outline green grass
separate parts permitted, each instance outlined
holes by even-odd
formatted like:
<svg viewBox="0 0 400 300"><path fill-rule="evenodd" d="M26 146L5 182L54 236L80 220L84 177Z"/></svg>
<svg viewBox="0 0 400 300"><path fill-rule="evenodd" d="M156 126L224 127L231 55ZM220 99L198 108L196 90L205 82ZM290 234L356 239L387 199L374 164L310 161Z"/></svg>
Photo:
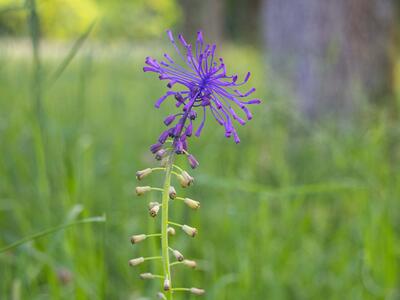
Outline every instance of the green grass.
<svg viewBox="0 0 400 300"><path fill-rule="evenodd" d="M171 242L188 257L200 260L196 272L179 266L173 271L176 285L202 287L207 290L207 299L400 299L400 215L399 130L384 111L370 110L354 125L339 129L329 125L309 125L295 116L291 104L274 96L266 79L259 54L248 49L226 48L227 64L234 65L237 72L252 70L259 97L265 101L255 109L254 120L239 130L243 142L237 145L223 137L223 130L209 118L203 137L192 141L191 146L201 166L191 173L197 179L194 187L184 191L187 195L202 202L201 210L193 213L178 203L172 203L173 219L198 227L199 235L194 240L180 233ZM153 299L159 282L144 282L137 278L140 272L156 270L161 267L147 262L136 269L128 268L128 260L136 256L157 254L158 244L154 239L133 247L128 241L131 234L158 231L160 220L147 217L147 202L157 196L134 197L135 171L156 164L147 150L162 129L162 118L174 109L166 103L158 112L152 104L163 93L164 85L155 76L142 73L141 68L144 56L158 52L158 46L147 49L128 48L108 57L98 56L87 50L73 61L49 89L44 83L44 130L40 131L30 90L32 69L28 59L15 59L3 53L0 58L0 248L48 228L94 216L107 215L106 223L80 224L34 240L0 254L0 299ZM44 59L43 68L45 75L56 71L59 61ZM144 182L154 185L162 185L162 174L154 174ZM72 279L68 284L60 280L60 273L69 271ZM181 294L175 299L189 299L189 295Z"/></svg>

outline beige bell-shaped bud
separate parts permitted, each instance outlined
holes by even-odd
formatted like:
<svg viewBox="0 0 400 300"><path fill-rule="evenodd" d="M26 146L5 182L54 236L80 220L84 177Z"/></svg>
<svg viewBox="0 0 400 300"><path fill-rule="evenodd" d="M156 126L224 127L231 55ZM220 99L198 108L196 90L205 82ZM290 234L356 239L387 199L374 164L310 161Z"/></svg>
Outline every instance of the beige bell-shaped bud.
<svg viewBox="0 0 400 300"><path fill-rule="evenodd" d="M195 209L195 210L200 208L200 202L189 198L184 198L184 203L189 207L193 209Z"/></svg>
<svg viewBox="0 0 400 300"><path fill-rule="evenodd" d="M180 174L178 174L177 177L179 181L182 188L185 188L189 186L190 184L190 183L185 177Z"/></svg>
<svg viewBox="0 0 400 300"><path fill-rule="evenodd" d="M143 170L141 170L136 172L136 176L137 180L140 180L152 173L152 169L151 168L147 168Z"/></svg>
<svg viewBox="0 0 400 300"><path fill-rule="evenodd" d="M163 287L164 291L169 291L170 289L170 281L167 277L164 281Z"/></svg>
<svg viewBox="0 0 400 300"><path fill-rule="evenodd" d="M168 235L171 235L172 236L176 234L176 232L174 228L172 227L168 227L167 230Z"/></svg>
<svg viewBox="0 0 400 300"><path fill-rule="evenodd" d="M136 193L139 197L140 196L146 193L147 192L151 191L151 187L149 186L140 186L136 187Z"/></svg>
<svg viewBox="0 0 400 300"><path fill-rule="evenodd" d="M148 207L150 209L155 206L159 206L161 204L158 202L149 202Z"/></svg>
<svg viewBox="0 0 400 300"><path fill-rule="evenodd" d="M136 266L144 262L144 257L138 257L140 258L136 258L129 260L129 265L132 266Z"/></svg>
<svg viewBox="0 0 400 300"><path fill-rule="evenodd" d="M180 251L176 250L173 250L173 253L175 257L178 261L182 261L184 260L184 256L182 255Z"/></svg>
<svg viewBox="0 0 400 300"><path fill-rule="evenodd" d="M191 268L195 268L197 267L197 263L195 261L191 260L184 259L182 263L187 266Z"/></svg>
<svg viewBox="0 0 400 300"><path fill-rule="evenodd" d="M190 175L187 171L183 170L181 173L181 175L189 182L189 186L190 185L194 183L194 178L191 176Z"/></svg>
<svg viewBox="0 0 400 300"><path fill-rule="evenodd" d="M136 244L141 242L147 238L148 237L144 234L141 234L137 235L133 235L131 238L131 242L132 244Z"/></svg>
<svg viewBox="0 0 400 300"><path fill-rule="evenodd" d="M177 194L175 188L172 186L170 186L169 191L169 198L171 199L175 199Z"/></svg>
<svg viewBox="0 0 400 300"><path fill-rule="evenodd" d="M197 229L189 226L187 225L183 225L182 228L183 231L187 234L192 237L195 237L197 233Z"/></svg>
<svg viewBox="0 0 400 300"><path fill-rule="evenodd" d="M153 274L151 273L143 273L139 275L141 279L146 280L153 279L155 278Z"/></svg>
<svg viewBox="0 0 400 300"><path fill-rule="evenodd" d="M149 213L151 217L156 217L160 209L160 205L156 205L152 206L149 210Z"/></svg>
<svg viewBox="0 0 400 300"><path fill-rule="evenodd" d="M190 293L194 294L195 295L203 295L205 294L205 290L203 289L196 288L192 287L191 289L190 287Z"/></svg>

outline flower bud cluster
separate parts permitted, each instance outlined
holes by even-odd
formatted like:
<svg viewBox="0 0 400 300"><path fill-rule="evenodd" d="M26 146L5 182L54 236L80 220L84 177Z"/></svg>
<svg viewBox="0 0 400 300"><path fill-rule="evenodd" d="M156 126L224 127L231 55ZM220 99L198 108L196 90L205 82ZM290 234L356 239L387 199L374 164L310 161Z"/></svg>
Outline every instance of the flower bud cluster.
<svg viewBox="0 0 400 300"><path fill-rule="evenodd" d="M148 186L137 186L135 191L138 197L152 191L156 192L161 191L168 197L169 201L182 201L188 207L194 210L200 209L200 202L186 197L179 197L177 191L174 186L167 184L168 189ZM161 160L164 166L155 168L146 168L136 172L136 177L138 181L142 180L157 170L167 170L169 161L168 151L159 145L153 145L151 149L155 155L157 160ZM174 288L172 287L170 274L166 273L162 275L155 275L148 272L140 273L140 278L144 280L149 280L159 278L163 280L162 288L164 292L157 293L160 299L166 299L165 294L174 292ZM188 172L178 167L173 165L169 165L172 174L174 174L182 188L186 188L194 184L194 178ZM173 249L168 247L176 261L170 265L178 264L182 264L190 268L196 268L197 264L194 260L185 259L184 255L177 249ZM162 211L161 209L166 202L164 197L162 203L155 201L149 202L148 207L149 215L154 218ZM138 244L151 237L161 237L163 233L154 233L152 234L140 234L132 235L130 239L132 244ZM167 219L167 224L180 227L184 233L191 237L197 236L197 229L186 224L182 225L177 223L172 222ZM134 267L139 265L146 261L159 259L163 262L165 255L163 251L163 256L143 257L139 257L129 260L129 265ZM187 291L195 295L201 295L205 293L203 289L193 288L176 288L175 291ZM192 155L188 154L188 159L192 168L196 167L198 163ZM176 234L175 227L167 226L166 234L172 236ZM170 119L166 119L166 123L170 123ZM173 168L177 169L176 173Z"/></svg>

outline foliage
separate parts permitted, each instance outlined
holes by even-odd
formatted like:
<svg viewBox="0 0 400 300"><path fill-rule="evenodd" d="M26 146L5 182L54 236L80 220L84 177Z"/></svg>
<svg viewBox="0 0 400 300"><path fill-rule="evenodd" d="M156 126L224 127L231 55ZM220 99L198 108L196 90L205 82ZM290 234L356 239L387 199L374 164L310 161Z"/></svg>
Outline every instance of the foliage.
<svg viewBox="0 0 400 300"><path fill-rule="evenodd" d="M183 206L174 207L174 218L182 219L200 229L195 241L181 233L173 237L175 246L201 259L198 270L190 278L190 283L200 283L207 288L207 299L335 299L343 297L350 299L397 299L399 294L400 262L400 217L399 130L385 111L367 110L361 120L343 130L327 125L311 126L294 115L290 104L271 95L267 86L260 56L257 52L234 48L226 50L226 63L235 62L238 72L245 72L249 66L254 71L255 85L262 87L258 94L267 104L255 109L253 124L240 132L243 143L231 148L231 141L220 138L223 129L204 129L208 143L195 145L201 166L201 176L194 170L193 198L202 200L202 214L189 214ZM152 162L147 146L159 132L159 120L166 112L153 110L153 100L163 91L159 84L141 72L144 52L121 49L111 55L105 47L103 54L86 52L71 64L49 89L45 84L45 139L38 139L37 124L30 99L30 57L20 60L2 52L0 74L0 248L31 234L80 217L107 214L107 225L81 225L35 241L0 255L0 299L8 299L21 292L21 299L120 299L150 297L159 289L158 282L149 283L136 280L139 273L148 269L148 265L136 271L128 267L127 260L143 252L156 254L158 243L146 243L130 249L126 237L138 232L154 232L160 224L148 216L146 208L136 202L145 200L134 196L134 172ZM183 272L176 272L176 280L185 285L189 278ZM44 60L44 70L55 70L54 60ZM153 47L144 51L151 54L159 52ZM154 176L154 184L162 178Z"/></svg>
<svg viewBox="0 0 400 300"><path fill-rule="evenodd" d="M160 36L160 32L164 32L166 28L169 28L177 22L180 16L180 10L175 0L141 0L129 1L121 0L109 1L103 0L99 2L102 10L102 22L101 35L107 37L130 37L140 38L152 36Z"/></svg>
<svg viewBox="0 0 400 300"><path fill-rule="evenodd" d="M63 38L74 37L81 33L92 22L97 19L100 22L96 32L97 36L107 38L142 38L156 35L175 24L180 16L180 12L179 8L174 0L136 0L132 1L114 0L36 0L38 11L41 21L41 27L42 33L45 37L56 38ZM24 10L24 1L20 0L0 0L0 11L4 10L0 15L0 33L11 35L26 35L27 31L25 25L26 14Z"/></svg>

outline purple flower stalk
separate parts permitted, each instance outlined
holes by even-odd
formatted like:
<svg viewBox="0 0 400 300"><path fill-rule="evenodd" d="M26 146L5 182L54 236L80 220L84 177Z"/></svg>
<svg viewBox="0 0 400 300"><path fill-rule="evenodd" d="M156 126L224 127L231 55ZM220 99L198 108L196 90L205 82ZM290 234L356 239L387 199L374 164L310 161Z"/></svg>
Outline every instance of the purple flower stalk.
<svg viewBox="0 0 400 300"><path fill-rule="evenodd" d="M129 265L136 266L150 260L160 260L163 267L163 275L144 273L139 276L143 279L163 278L162 292L157 295L164 299L173 300L175 292L188 292L195 295L203 295L205 290L197 288L174 288L171 267L176 264L183 264L192 268L196 267L196 261L185 259L180 251L170 247L168 235L176 232L171 226L179 228L190 237L195 237L198 231L195 227L171 221L169 217L169 201L181 202L193 210L199 210L200 202L192 199L180 196L180 191L175 189L171 182L174 176L183 188L188 188L193 184L195 179L187 171L175 164L175 154L185 154L191 168L195 169L199 164L195 157L189 152L187 138L193 135L199 137L205 124L207 113L212 115L220 125L224 127L226 137L232 137L236 143L240 142L234 123L244 124L252 118L248 105L261 103L259 99L246 99L256 90L252 88L246 92L240 92L238 88L246 83L250 76L249 72L242 82L238 83L238 75L227 76L223 58L215 59L216 45L204 45L202 33L198 32L194 50L184 39L182 35L178 36L180 47L175 41L171 31L167 31L170 40L182 60L181 65L175 62L168 54L164 54L165 60L159 62L147 56L144 71L148 71L158 73L161 80L168 80L167 86L169 90L155 103L157 109L168 97L172 98L179 111L166 117L163 121L167 128L150 148L156 159L161 161L161 167L148 167L136 173L136 179L141 180L158 170L165 173L163 187L137 186L135 191L138 197L153 191L162 192L161 202L149 202L149 215L154 218L161 213L161 233L136 234L131 237L131 243L136 244L152 237L161 237L161 256L139 257L129 260ZM170 263L170 255L171 250L177 261ZM195 122L200 113L202 119L200 123ZM171 141L172 146L164 146ZM244 116L239 116L238 112Z"/></svg>
<svg viewBox="0 0 400 300"><path fill-rule="evenodd" d="M174 38L172 32L168 29L167 34L181 60L180 64L174 61L168 54L164 54L165 60L158 61L150 57L146 57L144 72L154 72L159 74L159 79L168 81L167 86L169 90L154 104L157 109L169 97L174 98L176 107L181 108L181 112L165 117L164 124L169 127L159 136L158 143L151 146L151 151L154 153L159 150L169 137L173 140L173 149L177 154L188 153L187 137L192 136L193 130L196 137L200 136L205 123L207 110L209 110L217 122L224 127L226 137L232 137L237 144L240 140L234 125L235 121L242 125L253 118L248 105L261 103L259 99L247 99L256 89L251 87L247 92L242 92L237 89L249 81L250 73L249 71L243 81L238 83L238 75L227 75L226 67L222 58L216 59L215 53L216 45L204 44L202 31L198 32L195 47L187 43L182 35L177 35L182 50L179 49L179 45ZM197 117L197 109L202 115L202 122L195 127L194 121ZM192 155L189 160L192 167L198 166L197 162ZM243 117L240 117L237 111L242 111ZM176 92L172 89L177 86Z"/></svg>

